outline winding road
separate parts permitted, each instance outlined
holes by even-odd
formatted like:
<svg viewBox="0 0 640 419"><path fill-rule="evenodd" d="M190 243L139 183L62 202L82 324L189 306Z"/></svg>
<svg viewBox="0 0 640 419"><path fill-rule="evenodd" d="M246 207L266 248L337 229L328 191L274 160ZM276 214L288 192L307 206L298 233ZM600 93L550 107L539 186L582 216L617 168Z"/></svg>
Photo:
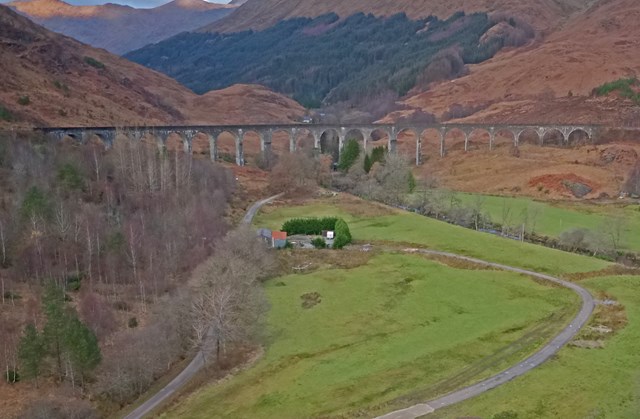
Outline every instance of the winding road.
<svg viewBox="0 0 640 419"><path fill-rule="evenodd" d="M205 366L205 356L201 349L194 357L184 370L169 383L154 395L139 406L133 411L127 415L124 419L139 419L148 414L171 396L191 379L197 373ZM242 221L242 224L250 224L261 207L283 195L279 194L274 196L261 200L253 204L247 211ZM204 344L203 347L209 346Z"/></svg>
<svg viewBox="0 0 640 419"><path fill-rule="evenodd" d="M472 385L445 395L439 398L421 403L377 417L376 419L414 419L431 413L438 409L446 407L474 397L503 384L526 373L542 364L556 353L572 339L588 321L595 307L595 303L591 294L584 288L574 283L551 276L527 270L481 260L451 253L420 249L406 249L407 252L448 257L531 276L571 289L579 295L582 301L581 309L570 324L566 327L547 344L535 353L517 364L491 377Z"/></svg>

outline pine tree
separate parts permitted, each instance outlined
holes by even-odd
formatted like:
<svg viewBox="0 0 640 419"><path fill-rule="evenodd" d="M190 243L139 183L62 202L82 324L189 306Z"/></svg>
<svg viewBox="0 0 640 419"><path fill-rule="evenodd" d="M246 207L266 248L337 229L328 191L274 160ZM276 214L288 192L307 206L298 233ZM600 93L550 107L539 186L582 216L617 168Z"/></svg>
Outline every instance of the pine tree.
<svg viewBox="0 0 640 419"><path fill-rule="evenodd" d="M54 358L57 366L59 377L62 377L63 371L62 359L64 348L64 341L66 326L68 320L65 310L64 291L52 281L45 286L45 291L43 297L43 311L47 319L43 331L44 339L44 343L47 350Z"/></svg>
<svg viewBox="0 0 640 419"><path fill-rule="evenodd" d="M18 354L21 364L22 369L21 372L24 377L36 379L36 383L41 371L42 363L46 354L45 346L42 337L38 332L33 324L27 325L19 343Z"/></svg>
<svg viewBox="0 0 640 419"><path fill-rule="evenodd" d="M84 324L79 319L75 311L69 315L64 336L64 343L66 352L72 368L79 373L81 378L84 379L88 373L96 367L101 362L101 354L97 339L94 333Z"/></svg>
<svg viewBox="0 0 640 419"><path fill-rule="evenodd" d="M369 173L373 164L369 155L370 154L366 154L364 160L364 169L366 173Z"/></svg>
<svg viewBox="0 0 640 419"><path fill-rule="evenodd" d="M360 147L356 139L349 139L343 147L341 154L340 159L338 166L341 171L347 171L354 163L357 159L360 153Z"/></svg>

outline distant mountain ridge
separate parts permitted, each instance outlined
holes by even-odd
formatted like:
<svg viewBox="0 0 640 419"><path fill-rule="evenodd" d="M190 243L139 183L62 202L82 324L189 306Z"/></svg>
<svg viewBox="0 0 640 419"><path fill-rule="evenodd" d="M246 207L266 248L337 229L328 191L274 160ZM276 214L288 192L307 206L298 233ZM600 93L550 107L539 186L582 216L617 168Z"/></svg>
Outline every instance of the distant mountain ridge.
<svg viewBox="0 0 640 419"><path fill-rule="evenodd" d="M207 2L203 0L175 0L152 9L138 9L128 6L110 3L98 6L75 6L59 0L32 0L11 2L8 6L53 31L70 36L82 42L120 54L163 40L184 31L191 31L225 17L235 10L235 6Z"/></svg>
<svg viewBox="0 0 640 419"><path fill-rule="evenodd" d="M225 19L205 26L201 31L212 32L235 32L250 29L265 29L283 20L298 17L315 17L330 13L335 13L344 18L360 12L373 14L377 16L390 16L402 12L412 19L425 18L432 15L444 20L459 10L469 14L477 12L504 12L521 17L541 31L546 31L556 26L573 13L586 8L590 1L580 0L322 0L245 0L234 14Z"/></svg>
<svg viewBox="0 0 640 419"><path fill-rule="evenodd" d="M104 126L194 124L238 124L243 123L292 122L304 115L304 109L294 101L260 86L238 85L198 96L172 79L103 50L94 48L62 35L51 32L5 6L0 5L0 127L59 126Z"/></svg>

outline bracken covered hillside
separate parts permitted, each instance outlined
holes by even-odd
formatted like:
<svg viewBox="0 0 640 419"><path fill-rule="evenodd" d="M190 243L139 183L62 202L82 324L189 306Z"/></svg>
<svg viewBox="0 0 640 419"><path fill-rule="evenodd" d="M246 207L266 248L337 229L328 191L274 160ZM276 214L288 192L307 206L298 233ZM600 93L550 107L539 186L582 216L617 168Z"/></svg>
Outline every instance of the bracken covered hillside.
<svg viewBox="0 0 640 419"><path fill-rule="evenodd" d="M199 96L167 77L104 51L93 48L67 37L50 32L4 6L0 6L0 126L61 125L133 125L203 123L210 124L277 121L285 122L300 117L305 110L295 102L259 86L233 86L226 90Z"/></svg>
<svg viewBox="0 0 640 419"><path fill-rule="evenodd" d="M406 98L403 103L414 108L425 109L442 117L455 102L467 110L459 116L476 121L548 122L571 122L637 125L640 119L638 104L627 98L622 98L614 91L604 96L593 95L593 90L599 86L624 78L635 77L640 73L640 24L640 3L634 0L596 1L589 9L574 16L559 29L540 41L528 47L504 52L481 64L470 66L470 74L457 80L431 86L427 91ZM399 114L394 114L387 119L395 119Z"/></svg>

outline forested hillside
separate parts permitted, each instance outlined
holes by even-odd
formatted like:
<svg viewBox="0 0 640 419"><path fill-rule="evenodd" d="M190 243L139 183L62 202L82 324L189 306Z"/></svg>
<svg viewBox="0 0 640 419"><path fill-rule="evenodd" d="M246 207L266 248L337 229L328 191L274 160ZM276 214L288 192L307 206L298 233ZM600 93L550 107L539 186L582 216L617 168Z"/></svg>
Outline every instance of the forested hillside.
<svg viewBox="0 0 640 419"><path fill-rule="evenodd" d="M55 145L35 138L11 138L2 134L0 142L0 366L4 385L0 385L0 417L97 417L86 404L82 411L63 402L80 394L90 394L110 409L133 400L190 348L189 327L184 313L178 318L177 310L181 307L175 293L190 275L192 269L213 254L214 243L223 237L229 227L224 217L235 183L231 173L221 167L182 153L157 153L157 147L118 141L109 153L99 146ZM29 381L44 388L34 395ZM53 401L41 397L43 393L58 399ZM34 396L40 400L31 407L29 402ZM14 389L23 394L12 398ZM72 392L73 386L83 391ZM25 410L16 414L23 404Z"/></svg>
<svg viewBox="0 0 640 419"><path fill-rule="evenodd" d="M532 29L520 21L506 16L490 18L484 13L466 15L460 11L444 21L434 17L411 21L403 12L386 19L360 13L342 20L334 13L315 18L299 18L287 20L261 32L248 31L232 34L206 33L184 33L170 39L127 54L127 58L169 75L199 93L221 88L237 83L253 83L262 84L290 96L309 108L342 101L354 101L390 90L399 95L404 95L416 84L456 77L464 73L465 63L478 63L491 57L505 45L520 45L534 35ZM489 36L484 36L488 30L498 24L507 28Z"/></svg>

